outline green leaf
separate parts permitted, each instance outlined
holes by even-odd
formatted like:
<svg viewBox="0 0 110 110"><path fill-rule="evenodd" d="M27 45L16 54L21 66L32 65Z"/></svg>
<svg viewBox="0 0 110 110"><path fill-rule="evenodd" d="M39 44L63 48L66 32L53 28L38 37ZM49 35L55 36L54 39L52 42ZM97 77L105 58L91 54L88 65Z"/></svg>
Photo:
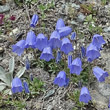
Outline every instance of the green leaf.
<svg viewBox="0 0 110 110"><path fill-rule="evenodd" d="M12 73L8 73L10 72L6 73L6 82L5 83L10 87L11 87L11 83L13 78L12 77Z"/></svg>
<svg viewBox="0 0 110 110"><path fill-rule="evenodd" d="M11 73L6 73L4 69L1 67L0 68L0 80L2 80L6 85L10 87L11 86L12 76L11 78Z"/></svg>
<svg viewBox="0 0 110 110"><path fill-rule="evenodd" d="M15 65L14 57L12 57L9 61L9 72L13 74L14 69ZM13 76L13 75L12 74L12 76Z"/></svg>
<svg viewBox="0 0 110 110"><path fill-rule="evenodd" d="M6 73L4 69L0 66L0 80L1 80L7 84L8 84L7 81Z"/></svg>
<svg viewBox="0 0 110 110"><path fill-rule="evenodd" d="M0 75L3 74L5 74L5 70L0 66Z"/></svg>
<svg viewBox="0 0 110 110"><path fill-rule="evenodd" d="M24 66L23 69L22 67L18 73L17 73L15 77L16 77L20 78L24 73L26 69Z"/></svg>
<svg viewBox="0 0 110 110"><path fill-rule="evenodd" d="M51 91L50 89L44 98L45 100L48 96L49 97L55 93L55 89L52 89Z"/></svg>
<svg viewBox="0 0 110 110"><path fill-rule="evenodd" d="M1 82L0 85L0 93L6 86L6 84Z"/></svg>
<svg viewBox="0 0 110 110"><path fill-rule="evenodd" d="M4 92L5 95L10 94L8 95L12 95L11 89L6 89Z"/></svg>

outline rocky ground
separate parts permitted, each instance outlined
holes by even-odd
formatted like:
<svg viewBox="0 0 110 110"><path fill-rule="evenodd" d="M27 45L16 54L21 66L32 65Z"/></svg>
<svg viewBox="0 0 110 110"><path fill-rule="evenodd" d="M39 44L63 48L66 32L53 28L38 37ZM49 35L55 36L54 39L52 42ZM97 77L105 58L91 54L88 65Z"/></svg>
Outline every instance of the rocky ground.
<svg viewBox="0 0 110 110"><path fill-rule="evenodd" d="M4 3L0 4L0 13L4 13L7 18L12 15L15 15L16 17L15 21L13 21L9 25L7 21L4 25L0 25L0 63L1 61L0 66L4 67L7 71L8 69L8 62L11 56L15 56L16 62L15 60L16 65L15 70L17 70L23 65L24 67L24 64L26 56L28 56L30 61L34 59L33 53L32 55L29 51L27 55L25 51L22 57L18 57L16 54L12 53L11 45L15 43L19 40L25 38L27 33L30 29L30 25L29 27L31 17L35 13L39 15L39 21L35 29L34 30L36 34L36 35L41 32L43 32L46 36L50 36L51 32L55 29L55 25L58 18L62 18L65 21L66 25L71 26L73 30L77 33L77 37L76 39L77 41L76 46L76 50L80 45L84 45L87 46L91 41L93 35L97 33L103 35L104 38L107 44L103 46L103 50L101 52L101 57L98 61L97 65L104 65L104 69L110 72L110 67L109 69L110 61L110 27L110 5L109 0L106 4L102 4L101 0L92 0L94 1L88 0L54 0L54 5L50 8L45 10L45 11L39 8L40 3L41 4L45 5L52 1L50 0L40 0L36 3L32 3L29 7L23 3L21 7L17 4L16 4L12 1L7 1L7 3ZM32 67L28 72L28 73L32 73L36 78L36 76L40 79L45 82L45 86L46 90L45 94L42 94L42 93L38 96L30 100L26 101L27 105L27 110L74 110L73 108L76 106L74 101L73 101L67 97L67 93L79 89L75 85L71 84L66 88L59 88L52 83L54 78L56 75L55 74L49 75L49 73L38 67L36 68ZM92 98L92 103L88 105L85 105L85 106L84 110L108 110L108 102L110 95L110 77L103 83L98 83L96 80L91 86L90 91ZM92 6L91 7L93 8L86 8L88 7ZM8 108L5 109L8 110ZM92 19L91 17L92 14Z"/></svg>

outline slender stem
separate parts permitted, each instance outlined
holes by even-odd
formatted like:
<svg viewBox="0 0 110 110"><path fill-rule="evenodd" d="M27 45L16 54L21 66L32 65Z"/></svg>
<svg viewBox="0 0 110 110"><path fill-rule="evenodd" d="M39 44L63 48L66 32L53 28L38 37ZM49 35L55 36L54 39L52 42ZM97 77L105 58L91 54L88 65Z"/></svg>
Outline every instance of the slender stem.
<svg viewBox="0 0 110 110"><path fill-rule="evenodd" d="M88 75L89 73L88 84L88 88L90 88L91 78L92 77L91 74L91 65L92 64L88 63L89 72Z"/></svg>
<svg viewBox="0 0 110 110"><path fill-rule="evenodd" d="M33 54L35 59L37 60L38 58L37 59L37 55L34 48L33 50Z"/></svg>

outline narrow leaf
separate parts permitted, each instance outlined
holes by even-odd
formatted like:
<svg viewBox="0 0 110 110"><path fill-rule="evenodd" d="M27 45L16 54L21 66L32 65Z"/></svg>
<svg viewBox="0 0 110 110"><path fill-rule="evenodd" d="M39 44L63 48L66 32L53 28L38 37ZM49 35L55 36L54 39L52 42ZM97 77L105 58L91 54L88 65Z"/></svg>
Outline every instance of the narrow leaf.
<svg viewBox="0 0 110 110"><path fill-rule="evenodd" d="M12 77L13 75L14 68L15 66L15 61L13 56L9 61L9 72L12 73Z"/></svg>
<svg viewBox="0 0 110 110"><path fill-rule="evenodd" d="M12 95L11 89L7 89L4 91L4 95L9 95L7 94Z"/></svg>
<svg viewBox="0 0 110 110"><path fill-rule="evenodd" d="M6 73L6 82L5 83L10 87L11 87L11 83L13 78L12 77L12 73L8 73L10 72Z"/></svg>
<svg viewBox="0 0 110 110"><path fill-rule="evenodd" d="M22 67L18 73L17 73L15 77L16 77L20 78L24 73L26 69L24 66L23 69Z"/></svg>
<svg viewBox="0 0 110 110"><path fill-rule="evenodd" d="M0 85L0 93L6 86L6 84L1 82Z"/></svg>
<svg viewBox="0 0 110 110"><path fill-rule="evenodd" d="M3 74L4 75L5 74L5 70L0 66L0 75Z"/></svg>

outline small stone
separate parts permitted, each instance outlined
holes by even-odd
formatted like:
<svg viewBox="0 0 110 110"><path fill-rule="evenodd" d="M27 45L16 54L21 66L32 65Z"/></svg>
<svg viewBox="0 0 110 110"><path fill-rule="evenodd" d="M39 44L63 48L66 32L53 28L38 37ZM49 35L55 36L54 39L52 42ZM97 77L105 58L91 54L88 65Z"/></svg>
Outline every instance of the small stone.
<svg viewBox="0 0 110 110"><path fill-rule="evenodd" d="M70 23L77 26L79 24L75 21L71 21Z"/></svg>
<svg viewBox="0 0 110 110"><path fill-rule="evenodd" d="M14 35L12 34L16 35L21 32L20 31L18 28L16 28L12 30L13 31L9 33L10 38L12 36Z"/></svg>
<svg viewBox="0 0 110 110"><path fill-rule="evenodd" d="M2 43L9 37L5 35L0 35L0 43Z"/></svg>
<svg viewBox="0 0 110 110"><path fill-rule="evenodd" d="M77 21L79 22L83 22L86 16L84 14L80 13L78 16Z"/></svg>
<svg viewBox="0 0 110 110"><path fill-rule="evenodd" d="M5 5L0 6L0 13L2 13L6 12L10 10L10 6L7 4Z"/></svg>
<svg viewBox="0 0 110 110"><path fill-rule="evenodd" d="M71 6L76 9L79 9L80 7L80 5L77 5L74 3L73 2Z"/></svg>
<svg viewBox="0 0 110 110"><path fill-rule="evenodd" d="M101 94L97 91L96 90L92 90L91 93L92 101L94 105L97 110L103 110L107 108L108 106L108 99Z"/></svg>
<svg viewBox="0 0 110 110"><path fill-rule="evenodd" d="M36 104L36 108L37 110L40 109L42 104L38 102Z"/></svg>
<svg viewBox="0 0 110 110"><path fill-rule="evenodd" d="M101 94L106 97L109 97L110 95L110 84L103 83L99 83L98 85L98 89L100 93Z"/></svg>
<svg viewBox="0 0 110 110"><path fill-rule="evenodd" d="M104 32L110 32L110 27L106 27L105 29L104 27Z"/></svg>
<svg viewBox="0 0 110 110"><path fill-rule="evenodd" d="M1 46L0 49L0 54L4 52L4 50Z"/></svg>
<svg viewBox="0 0 110 110"><path fill-rule="evenodd" d="M52 110L53 108L52 104L51 106L50 104L47 108L47 110Z"/></svg>

